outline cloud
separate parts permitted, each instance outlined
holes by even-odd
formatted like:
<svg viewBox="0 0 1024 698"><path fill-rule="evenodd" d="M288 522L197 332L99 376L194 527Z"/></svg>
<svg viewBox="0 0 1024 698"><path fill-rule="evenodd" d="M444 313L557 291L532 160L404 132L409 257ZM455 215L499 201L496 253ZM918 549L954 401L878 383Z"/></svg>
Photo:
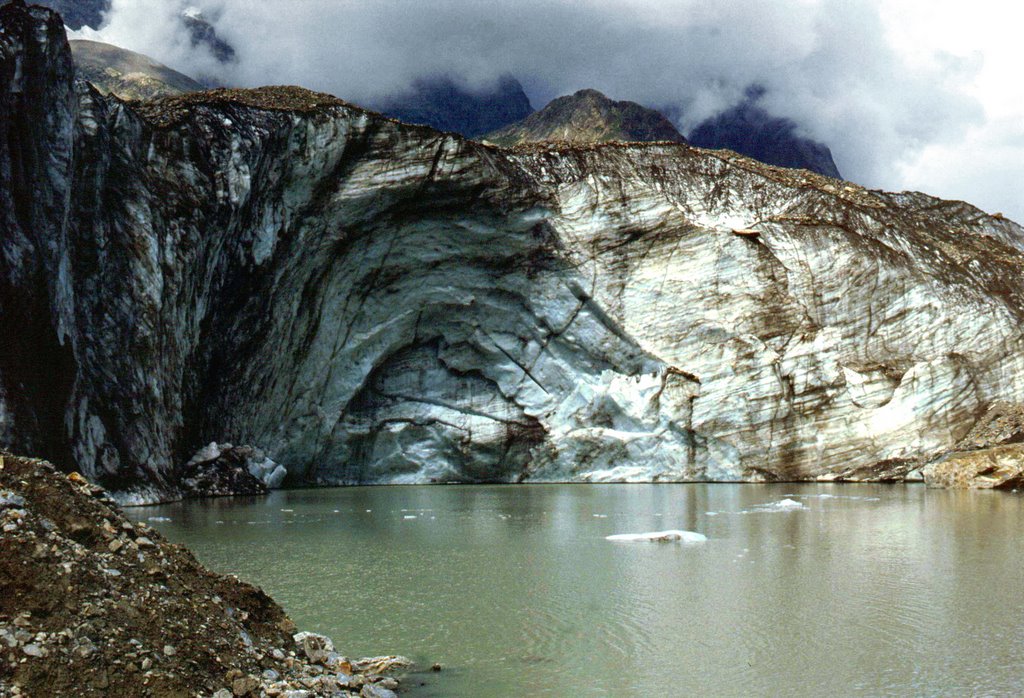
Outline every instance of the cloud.
<svg viewBox="0 0 1024 698"><path fill-rule="evenodd" d="M173 0L115 0L98 38L144 53L193 76L218 73L226 83L246 85L293 83L329 92L358 103L372 104L424 75L449 74L481 88L507 72L521 79L536 107L556 96L586 87L653 106L672 106L684 132L704 118L738 102L749 84L767 87L766 106L775 114L794 119L806 134L829 145L844 176L869 186L922 189L947 197L966 198L1024 220L1024 201L1017 191L1024 170L1017 143L1024 94L1000 95L1024 56L1011 37L1015 23L1002 16L1006 3L977 0L966 9L956 0L715 0L418 0L191 0L237 50L237 64L219 67L206 49L194 49L178 18L186 3Z"/></svg>

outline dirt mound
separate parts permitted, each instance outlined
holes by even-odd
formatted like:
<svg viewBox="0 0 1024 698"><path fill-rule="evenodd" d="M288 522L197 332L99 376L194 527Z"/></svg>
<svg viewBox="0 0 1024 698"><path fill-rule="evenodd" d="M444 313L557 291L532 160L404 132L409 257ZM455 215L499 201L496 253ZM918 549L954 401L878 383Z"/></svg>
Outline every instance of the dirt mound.
<svg viewBox="0 0 1024 698"><path fill-rule="evenodd" d="M193 696L197 695L314 696L363 691L366 695L388 696L398 682L381 674L409 665L404 659L387 657L351 662L337 653L329 639L297 631L282 609L258 587L205 570L185 548L167 542L152 528L126 519L105 491L75 474L64 476L48 463L0 453L0 696Z"/></svg>

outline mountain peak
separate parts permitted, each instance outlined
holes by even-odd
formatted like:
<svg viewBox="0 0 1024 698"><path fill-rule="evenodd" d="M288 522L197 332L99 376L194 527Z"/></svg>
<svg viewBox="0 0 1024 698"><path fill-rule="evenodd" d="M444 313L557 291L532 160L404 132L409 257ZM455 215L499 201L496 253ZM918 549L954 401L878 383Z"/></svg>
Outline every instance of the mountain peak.
<svg viewBox="0 0 1024 698"><path fill-rule="evenodd" d="M837 179L842 178L829 149L826 145L799 135L797 123L789 119L773 116L761 104L762 97L766 94L766 89L758 84L747 88L744 99L733 107L700 123L689 135L691 144L702 148L719 149L728 149L769 164L784 167L805 169Z"/></svg>
<svg viewBox="0 0 1024 698"><path fill-rule="evenodd" d="M669 141L685 143L685 139L664 115L634 102L613 100L596 89L581 89L571 95L556 98L541 110L518 122L488 134L484 139L505 146L509 146L532 142L559 141L586 143L617 141Z"/></svg>
<svg viewBox="0 0 1024 698"><path fill-rule="evenodd" d="M448 75L417 79L404 93L388 97L382 104L372 105L382 113L407 123L425 124L442 131L453 132L472 138L517 121L532 113L533 109L520 83L514 77L506 75L499 78L491 90L473 90L461 85Z"/></svg>

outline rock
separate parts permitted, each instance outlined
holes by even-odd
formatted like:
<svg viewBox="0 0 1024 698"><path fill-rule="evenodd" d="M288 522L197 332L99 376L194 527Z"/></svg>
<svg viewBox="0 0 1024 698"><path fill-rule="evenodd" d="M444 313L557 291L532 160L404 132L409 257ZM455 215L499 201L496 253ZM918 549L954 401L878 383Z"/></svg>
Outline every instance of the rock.
<svg viewBox="0 0 1024 698"><path fill-rule="evenodd" d="M334 645L330 638L315 633L307 632L302 632L294 635L294 640L298 648L303 652L310 662L316 663L321 662L327 659L330 653L334 652Z"/></svg>
<svg viewBox="0 0 1024 698"><path fill-rule="evenodd" d="M434 663L431 667L431 671L435 672L439 672L442 671L442 665L439 663Z"/></svg>
<svg viewBox="0 0 1024 698"><path fill-rule="evenodd" d="M182 484L188 494L195 497L264 494L268 489L263 478L274 479L273 474L276 465L260 452L250 447L211 442L192 457L186 465L182 473ZM264 472L268 466L270 471Z"/></svg>
<svg viewBox="0 0 1024 698"><path fill-rule="evenodd" d="M211 698L232 698L233 692L230 690L221 688L213 694Z"/></svg>
<svg viewBox="0 0 1024 698"><path fill-rule="evenodd" d="M245 676L235 679L232 683L232 692L234 696L246 696L256 691L260 686L259 680L253 676Z"/></svg>
<svg viewBox="0 0 1024 698"><path fill-rule="evenodd" d="M67 475L68 480L75 484L80 486L87 487L90 485L89 481L78 472L72 472Z"/></svg>
<svg viewBox="0 0 1024 698"><path fill-rule="evenodd" d="M155 547L154 542L149 538L144 536L140 536L135 539L136 545L141 548L151 548Z"/></svg>
<svg viewBox="0 0 1024 698"><path fill-rule="evenodd" d="M7 509L14 509L22 507L25 505L25 500L21 496L9 491L0 491L0 511Z"/></svg>
<svg viewBox="0 0 1024 698"><path fill-rule="evenodd" d="M1024 486L1024 444L1014 443L973 451L951 453L924 467L923 474L925 484L931 487L959 489L1016 489Z"/></svg>
<svg viewBox="0 0 1024 698"><path fill-rule="evenodd" d="M384 687L379 684L367 684L362 687L360 694L363 698L397 698L397 694L393 691Z"/></svg>
<svg viewBox="0 0 1024 698"><path fill-rule="evenodd" d="M167 656L174 656L176 653L176 648L171 645L165 645L163 649L163 653Z"/></svg>
<svg viewBox="0 0 1024 698"><path fill-rule="evenodd" d="M404 670L413 666L413 661L403 656L390 655L383 656L364 658L352 662L353 668L363 674L384 674L399 670Z"/></svg>
<svg viewBox="0 0 1024 698"><path fill-rule="evenodd" d="M31 657L37 657L37 658L46 656L46 651L37 644L32 643L24 646L22 649L25 654Z"/></svg>

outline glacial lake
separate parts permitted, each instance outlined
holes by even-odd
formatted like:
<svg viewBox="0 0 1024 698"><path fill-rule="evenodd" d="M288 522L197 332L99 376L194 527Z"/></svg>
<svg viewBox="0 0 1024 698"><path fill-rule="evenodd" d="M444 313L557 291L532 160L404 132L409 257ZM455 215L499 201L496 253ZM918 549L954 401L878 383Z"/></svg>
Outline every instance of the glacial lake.
<svg viewBox="0 0 1024 698"><path fill-rule="evenodd" d="M184 543L209 567L259 585L285 606L300 628L330 635L345 655L406 654L425 667L439 661L445 670L412 674L405 683L404 695L475 697L537 696L838 695L1003 695L1024 693L1024 593L1024 497L1010 493L937 491L918 485L801 485L661 484L375 487L281 491L264 498L210 500L127 510L177 542ZM708 536L698 544L611 542L606 535L685 528ZM786 498L803 506L777 506Z"/></svg>

